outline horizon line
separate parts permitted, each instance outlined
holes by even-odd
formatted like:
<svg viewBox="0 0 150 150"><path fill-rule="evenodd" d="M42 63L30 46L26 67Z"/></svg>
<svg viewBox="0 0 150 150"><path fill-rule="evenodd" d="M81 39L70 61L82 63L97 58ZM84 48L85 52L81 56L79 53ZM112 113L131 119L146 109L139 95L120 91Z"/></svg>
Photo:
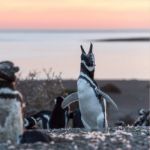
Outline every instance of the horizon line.
<svg viewBox="0 0 150 150"><path fill-rule="evenodd" d="M0 32L138 32L136 31L141 32L146 32L146 31L150 32L150 28L149 28L143 29L145 28L134 29L130 28L130 29L125 28L119 29L31 29L33 28L29 29L28 28L26 29L0 29Z"/></svg>

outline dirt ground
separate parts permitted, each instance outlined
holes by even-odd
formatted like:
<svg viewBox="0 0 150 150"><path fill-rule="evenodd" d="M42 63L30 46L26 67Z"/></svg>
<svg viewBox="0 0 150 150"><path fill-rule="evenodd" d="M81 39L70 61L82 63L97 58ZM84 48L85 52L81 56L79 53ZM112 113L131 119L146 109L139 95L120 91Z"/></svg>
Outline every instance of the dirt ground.
<svg viewBox="0 0 150 150"><path fill-rule="evenodd" d="M110 128L106 131L100 132L102 131L88 131L84 129L78 129L80 128L72 129L64 129L46 130L42 130L43 134L48 134L46 135L50 136L50 140L48 143L44 143L40 142L29 144L22 144L14 145L10 142L4 143L5 144L0 144L0 150L64 150L62 149L69 150L113 150L111 149L118 150L148 150L150 147L150 128L148 127L135 127L129 126L127 127L118 127Z"/></svg>

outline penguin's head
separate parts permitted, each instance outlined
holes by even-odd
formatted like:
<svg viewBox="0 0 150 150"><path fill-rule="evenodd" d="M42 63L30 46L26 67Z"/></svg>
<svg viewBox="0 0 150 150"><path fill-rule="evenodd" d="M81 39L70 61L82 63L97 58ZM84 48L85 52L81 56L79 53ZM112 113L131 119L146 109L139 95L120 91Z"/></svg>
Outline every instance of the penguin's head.
<svg viewBox="0 0 150 150"><path fill-rule="evenodd" d="M94 55L92 51L93 47L93 46L92 42L89 49L89 53L88 51L87 55L82 45L81 46L81 52L82 50L81 59L81 64L89 71L94 71L95 69L95 59Z"/></svg>
<svg viewBox="0 0 150 150"><path fill-rule="evenodd" d="M56 105L61 105L64 99L62 96L57 97L55 100L54 100Z"/></svg>
<svg viewBox="0 0 150 150"><path fill-rule="evenodd" d="M138 113L140 114L138 115L145 115L146 111L145 109L141 108Z"/></svg>
<svg viewBox="0 0 150 150"><path fill-rule="evenodd" d="M19 67L14 65L14 63L10 61L4 61L0 62L0 80L10 82L10 83L15 81L16 79L16 75L15 74L19 71Z"/></svg>

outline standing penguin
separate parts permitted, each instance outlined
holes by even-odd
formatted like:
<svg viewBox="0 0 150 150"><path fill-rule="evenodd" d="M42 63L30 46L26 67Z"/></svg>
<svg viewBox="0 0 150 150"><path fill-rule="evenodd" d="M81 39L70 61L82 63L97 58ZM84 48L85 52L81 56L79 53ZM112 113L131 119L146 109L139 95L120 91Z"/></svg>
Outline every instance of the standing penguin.
<svg viewBox="0 0 150 150"><path fill-rule="evenodd" d="M82 46L81 47L82 52L81 57L81 66L80 75L77 82L78 93L79 101L79 106L81 113L81 118L85 128L90 129L102 129L106 125L104 121L105 121L105 115L103 106L103 102L101 99L99 103L99 95L97 95L96 89L98 89L97 85L94 79L95 65L95 59L92 50L93 45L91 43L90 48L88 53L87 55Z"/></svg>
<svg viewBox="0 0 150 150"><path fill-rule="evenodd" d="M84 127L90 130L95 129L102 129L106 127L108 127L107 126L106 99L109 103L110 102L117 108L116 104L113 101L110 97L99 89L95 80L94 81L95 64L95 60L94 55L92 51L93 47L92 43L90 46L90 48L88 53L87 55L81 44L82 55L81 53L81 61L80 74L77 83L77 88L78 92L76 94L76 92L70 95L64 100L62 104L62 108L64 108L71 103L77 100L79 100L79 107L81 114L81 119L83 123Z"/></svg>
<svg viewBox="0 0 150 150"><path fill-rule="evenodd" d="M16 90L15 87L16 78L15 73L19 71L19 67L15 66L14 65L12 62L8 61L2 61L4 62L0 62L0 142L7 142L5 141L10 140L14 143L19 143L21 135L23 134L23 109L25 105L24 104L23 99L21 93Z"/></svg>
<svg viewBox="0 0 150 150"><path fill-rule="evenodd" d="M58 128L65 128L67 123L67 117L68 119L67 113L68 115L67 111L68 112L67 108L63 109L64 108L61 108L62 103L64 99L63 97L57 97L56 99L56 103L53 110L51 114L50 123L50 127L51 129Z"/></svg>

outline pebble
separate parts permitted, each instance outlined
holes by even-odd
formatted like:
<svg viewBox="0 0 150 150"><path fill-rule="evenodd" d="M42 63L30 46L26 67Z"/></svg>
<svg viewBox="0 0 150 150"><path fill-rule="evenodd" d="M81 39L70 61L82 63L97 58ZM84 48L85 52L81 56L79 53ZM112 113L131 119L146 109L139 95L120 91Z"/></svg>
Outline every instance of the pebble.
<svg viewBox="0 0 150 150"><path fill-rule="evenodd" d="M105 133L97 131L90 132L84 129L57 129L48 131L48 134L51 136L52 140L51 142L46 144L44 143L39 142L32 144L25 144L13 145L10 141L8 142L4 145L0 144L0 150L29 150L34 150L32 149L41 150L49 150L47 149L54 150L60 150L64 149L71 150L90 150L101 149L110 150L114 149L119 150L129 150L131 149L146 150L149 148L150 140L150 136L148 133L150 132L150 128L146 127L133 127L129 126L127 127L117 128L115 127L110 129L108 133L105 132Z"/></svg>
<svg viewBox="0 0 150 150"><path fill-rule="evenodd" d="M10 150L17 148L13 145L11 145L7 148Z"/></svg>

